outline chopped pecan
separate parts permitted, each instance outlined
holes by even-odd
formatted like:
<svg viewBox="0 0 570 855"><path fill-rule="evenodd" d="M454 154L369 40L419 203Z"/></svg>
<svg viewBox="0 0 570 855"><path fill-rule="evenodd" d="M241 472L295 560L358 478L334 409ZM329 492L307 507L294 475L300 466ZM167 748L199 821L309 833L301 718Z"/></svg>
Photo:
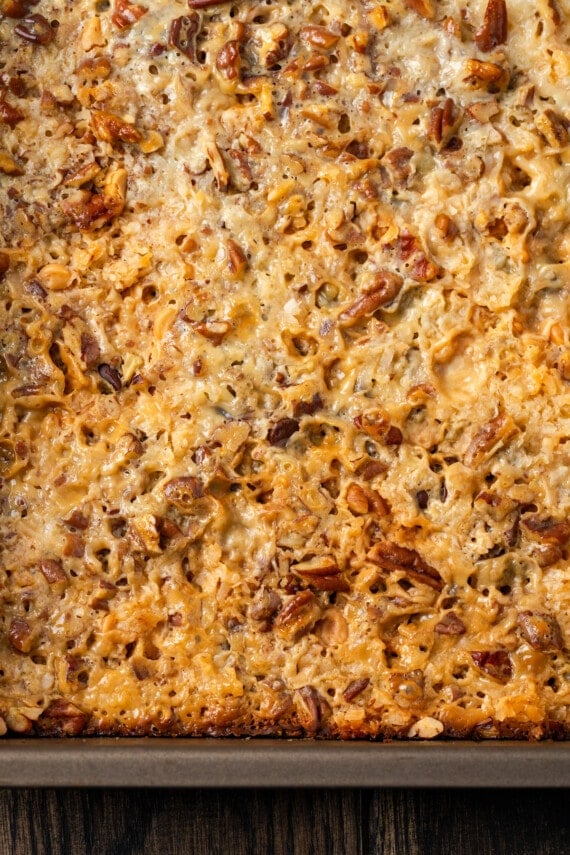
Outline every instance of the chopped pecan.
<svg viewBox="0 0 570 855"><path fill-rule="evenodd" d="M14 33L30 43L44 46L49 44L55 39L55 32L52 28L49 21L42 15L38 14L32 14L22 20L14 29Z"/></svg>
<svg viewBox="0 0 570 855"><path fill-rule="evenodd" d="M220 345L231 330L232 325L229 321L219 320L207 320L197 324L195 326L196 331L205 338L212 342L215 347Z"/></svg>
<svg viewBox="0 0 570 855"><path fill-rule="evenodd" d="M92 368L98 361L100 357L100 348L96 339L89 333L85 332L81 334L81 356L87 368Z"/></svg>
<svg viewBox="0 0 570 855"><path fill-rule="evenodd" d="M13 128L21 121L24 119L24 115L16 108L10 105L4 100L0 100L0 121L8 125Z"/></svg>
<svg viewBox="0 0 570 855"><path fill-rule="evenodd" d="M513 667L510 655L507 650L497 650L495 651L475 651L471 652L471 657L475 665L490 676L500 682L505 683L511 679L513 672Z"/></svg>
<svg viewBox="0 0 570 855"><path fill-rule="evenodd" d="M169 481L165 484L163 489L166 499L183 511L190 510L194 505L196 500L204 497L205 493L203 482L199 478L192 476L180 476Z"/></svg>
<svg viewBox="0 0 570 855"><path fill-rule="evenodd" d="M367 688L370 682L370 678L362 678L351 681L343 692L343 697L346 702L350 703Z"/></svg>
<svg viewBox="0 0 570 855"><path fill-rule="evenodd" d="M569 138L568 130L570 123L565 119L550 108L535 117L535 124L540 133L544 136L550 146L557 148L561 148L567 145Z"/></svg>
<svg viewBox="0 0 570 855"><path fill-rule="evenodd" d="M522 522L525 528L529 530L536 538L542 541L551 541L563 546L567 543L570 538L570 522L567 520L556 520L552 517L542 518L536 514L531 516L523 518Z"/></svg>
<svg viewBox="0 0 570 855"><path fill-rule="evenodd" d="M322 697L313 686L304 686L296 692L302 703L302 710L301 717L303 726L307 732L313 734L317 732L322 720L330 710L328 703Z"/></svg>
<svg viewBox="0 0 570 855"><path fill-rule="evenodd" d="M26 16L30 10L30 8L38 4L39 0L0 0L0 13L6 17L18 19Z"/></svg>
<svg viewBox="0 0 570 855"><path fill-rule="evenodd" d="M421 16L429 20L434 20L436 13L436 4L435 0L404 0L406 6L407 6Z"/></svg>
<svg viewBox="0 0 570 855"><path fill-rule="evenodd" d="M499 113L500 109L496 99L491 99L493 100L478 101L471 104L466 108L466 112L474 119L481 124L489 122L491 118Z"/></svg>
<svg viewBox="0 0 570 855"><path fill-rule="evenodd" d="M465 465L472 468L477 466L484 462L491 454L493 450L498 444L503 442L512 435L516 428L512 419L504 413L500 413L479 429L470 442L465 453Z"/></svg>
<svg viewBox="0 0 570 855"><path fill-rule="evenodd" d="M406 147L400 147L387 152L384 158L390 166L395 178L398 182L403 184L410 175L410 167L409 162L415 152Z"/></svg>
<svg viewBox="0 0 570 855"><path fill-rule="evenodd" d="M98 372L102 379L106 382L116 391L120 391L122 388L122 380L120 372L115 368L106 363L103 363L98 366Z"/></svg>
<svg viewBox="0 0 570 855"><path fill-rule="evenodd" d="M269 430L267 435L267 439L270 445L280 447L285 447L290 437L299 430L299 424L298 420L291 418L283 418L274 424Z"/></svg>
<svg viewBox="0 0 570 855"><path fill-rule="evenodd" d="M474 59L470 59L466 61L466 80L480 88L486 88L491 92L495 92L507 85L509 74L500 64Z"/></svg>
<svg viewBox="0 0 570 855"><path fill-rule="evenodd" d="M148 12L147 7L132 3L128 0L115 0L112 18L112 22L118 29L125 29L137 22L142 17Z"/></svg>
<svg viewBox="0 0 570 855"><path fill-rule="evenodd" d="M349 633L348 624L341 609L336 607L333 607L326 610L322 618L316 624L314 630L323 645L328 646L344 643L348 638Z"/></svg>
<svg viewBox="0 0 570 855"><path fill-rule="evenodd" d="M51 702L39 718L36 724L39 730L45 731L51 735L58 736L75 736L83 731L87 722L87 715L81 711L78 707L71 703L62 699L58 699Z"/></svg>
<svg viewBox="0 0 570 855"><path fill-rule="evenodd" d="M247 266L247 258L244 252L237 242L232 239L227 240L228 262L228 266L234 277L238 278L245 270Z"/></svg>
<svg viewBox="0 0 570 855"><path fill-rule="evenodd" d="M302 562L291 566L291 571L295 574L300 576L305 582L318 590L329 591L341 591L346 592L351 589L346 579L342 577L340 569L332 558L325 556Z"/></svg>
<svg viewBox="0 0 570 855"><path fill-rule="evenodd" d="M33 646L33 635L32 630L29 624L25 619L16 618L11 621L8 633L8 638L13 649L21 653L29 653Z"/></svg>
<svg viewBox="0 0 570 855"><path fill-rule="evenodd" d="M389 573L398 571L403 573L409 578L427 585L439 591L443 589L444 582L438 571L429 565L416 550L401 546L390 541L379 541L367 552L367 558L372 562L377 564Z"/></svg>
<svg viewBox="0 0 570 855"><path fill-rule="evenodd" d="M314 393L310 401L305 401L301 400L293 402L293 414L295 418L299 418L304 415L312 415L324 406L322 399L319 393Z"/></svg>
<svg viewBox="0 0 570 855"><path fill-rule="evenodd" d="M420 669L416 669L410 672L398 672L390 674L389 681L396 703L402 708L407 709L421 705L424 699L424 674Z"/></svg>
<svg viewBox="0 0 570 855"><path fill-rule="evenodd" d="M254 620L266 621L274 617L281 607L281 599L276 592L264 587L256 596L254 604L251 607L249 613Z"/></svg>
<svg viewBox="0 0 570 855"><path fill-rule="evenodd" d="M201 26L201 20L198 12L192 12L188 15L184 15L177 18L172 21L169 29L168 43L189 58L193 62L197 62L196 45L196 38Z"/></svg>
<svg viewBox="0 0 570 855"><path fill-rule="evenodd" d="M338 42L339 36L324 27L315 25L308 25L301 28L300 33L301 39L316 49L328 50L333 47Z"/></svg>
<svg viewBox="0 0 570 855"><path fill-rule="evenodd" d="M91 125L97 138L106 142L112 143L117 141L131 143L137 143L141 141L142 137L139 131L131 124L123 120L118 116L102 111L93 111L91 118Z"/></svg>
<svg viewBox="0 0 570 855"><path fill-rule="evenodd" d="M200 9L207 8L229 2L229 0L187 0L188 5L190 9Z"/></svg>
<svg viewBox="0 0 570 855"><path fill-rule="evenodd" d="M0 151L0 172L9 175L20 176L24 174L24 170L11 155Z"/></svg>
<svg viewBox="0 0 570 855"><path fill-rule="evenodd" d="M68 518L64 520L65 525L69 526L70 528L85 531L89 526L89 518L80 511L76 509L71 514Z"/></svg>
<svg viewBox="0 0 570 855"><path fill-rule="evenodd" d="M67 576L60 561L53 559L41 559L39 565L40 570L48 583L51 584L67 581Z"/></svg>
<svg viewBox="0 0 570 855"><path fill-rule="evenodd" d="M500 45L505 43L507 39L507 8L505 0L488 0L482 24L479 30L475 33L474 40L478 48L482 51L487 53L493 50Z"/></svg>
<svg viewBox="0 0 570 855"><path fill-rule="evenodd" d="M93 58L89 58L81 62L76 71L77 76L81 81L101 79L106 79L109 75L111 71L111 62L106 56L98 56Z"/></svg>
<svg viewBox="0 0 570 855"><path fill-rule="evenodd" d="M551 614L537 612L525 611L519 613L517 617L517 624L523 636L534 649L541 650L557 649L560 650L563 648L563 640L559 624Z"/></svg>
<svg viewBox="0 0 570 855"><path fill-rule="evenodd" d="M447 98L443 103L433 107L430 112L428 126L428 137L434 141L438 146L445 146L456 129L458 125L460 117L460 113L452 98Z"/></svg>
<svg viewBox="0 0 570 855"><path fill-rule="evenodd" d="M466 632L466 628L462 620L452 611L450 611L443 616L442 620L437 623L435 627L435 632L444 635L461 635Z"/></svg>
<svg viewBox="0 0 570 855"><path fill-rule="evenodd" d="M370 507L367 492L359 485L353 482L348 487L346 493L346 500L349 510L356 515L363 515L368 513Z"/></svg>
<svg viewBox="0 0 570 855"><path fill-rule="evenodd" d="M236 79L239 74L239 64L240 60L239 47L239 42L234 39L225 43L219 51L216 58L216 67L223 75L226 79L231 80Z"/></svg>
<svg viewBox="0 0 570 855"><path fill-rule="evenodd" d="M9 269L10 265L10 258L8 254L0 251L0 280Z"/></svg>

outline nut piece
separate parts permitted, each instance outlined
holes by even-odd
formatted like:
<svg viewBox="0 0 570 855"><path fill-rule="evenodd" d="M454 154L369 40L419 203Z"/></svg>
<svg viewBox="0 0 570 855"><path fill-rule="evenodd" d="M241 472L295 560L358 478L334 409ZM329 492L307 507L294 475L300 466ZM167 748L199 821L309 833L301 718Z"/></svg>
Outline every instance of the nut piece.
<svg viewBox="0 0 570 855"><path fill-rule="evenodd" d="M62 566L61 562L53 559L42 559L39 565L39 569L49 584L55 584L59 582L67 581L67 576Z"/></svg>
<svg viewBox="0 0 570 855"><path fill-rule="evenodd" d="M406 6L428 20L434 20L436 13L436 5L435 0L404 0Z"/></svg>
<svg viewBox="0 0 570 855"><path fill-rule="evenodd" d="M137 143L141 141L142 137L139 131L131 124L126 122L116 115L102 111L94 111L91 117L91 126L96 136L101 140L110 143L117 141L131 143Z"/></svg>
<svg viewBox="0 0 570 855"><path fill-rule="evenodd" d="M193 476L183 476L172 479L165 484L163 490L166 499L184 512L187 512L193 508L196 500L204 497L205 494L203 482L198 478Z"/></svg>
<svg viewBox="0 0 570 855"><path fill-rule="evenodd" d="M416 550L410 549L388 541L380 541L373 546L367 554L368 560L378 565L388 572L402 572L406 577L427 585L439 591L443 589L444 583L442 578L437 570L429 565Z"/></svg>
<svg viewBox="0 0 570 855"><path fill-rule="evenodd" d="M446 613L440 622L434 628L436 633L443 635L451 635L455 636L464 634L466 632L466 628L462 620L452 611Z"/></svg>
<svg viewBox="0 0 570 855"><path fill-rule="evenodd" d="M0 13L6 17L18 19L26 16L30 10L30 8L38 4L39 0L0 0Z"/></svg>
<svg viewBox="0 0 570 855"><path fill-rule="evenodd" d="M87 716L78 707L71 703L62 699L58 699L51 702L38 719L36 725L39 730L55 736L75 736L83 731L87 722Z"/></svg>
<svg viewBox="0 0 570 855"><path fill-rule="evenodd" d="M353 700L366 689L370 682L370 678L362 678L351 681L343 693L343 697L346 702L350 702Z"/></svg>
<svg viewBox="0 0 570 855"><path fill-rule="evenodd" d="M346 326L353 324L363 318L371 315L380 308L393 302L399 294L403 284L403 278L397 274L384 270L376 273L370 285L366 288L365 293L339 314L339 321Z"/></svg>
<svg viewBox="0 0 570 855"><path fill-rule="evenodd" d="M489 52L493 50L498 46L505 43L507 38L507 9L505 0L489 0L485 12L483 21L481 26L474 36L474 40L478 48L484 52Z"/></svg>
<svg viewBox="0 0 570 855"><path fill-rule="evenodd" d="M506 683L511 679L513 672L513 667L510 655L506 650L497 650L495 651L477 651L471 652L471 656L475 665L491 677L502 683Z"/></svg>
<svg viewBox="0 0 570 855"><path fill-rule="evenodd" d="M500 443L502 443L515 432L516 427L511 417L501 413L480 428L470 442L465 454L465 465L469 467L473 468L481 464L491 456L494 448Z"/></svg>
<svg viewBox="0 0 570 855"><path fill-rule="evenodd" d="M417 737L423 739L433 739L442 733L444 729L444 726L442 722L432 717L427 716L414 723L408 732L408 737L412 738Z"/></svg>
<svg viewBox="0 0 570 855"><path fill-rule="evenodd" d="M304 686L295 693L300 701L299 717L306 731L310 734L315 734L320 726L322 720L330 709L328 704L312 686Z"/></svg>
<svg viewBox="0 0 570 855"><path fill-rule="evenodd" d="M118 29L125 29L138 21L142 16L146 14L148 10L146 7L131 3L129 0L115 0L114 9L111 21Z"/></svg>
<svg viewBox="0 0 570 855"><path fill-rule="evenodd" d="M555 649L560 650L564 647L560 628L558 623L554 617L546 613L526 611L518 614L517 619L517 623L523 636L534 649L539 650L544 650Z"/></svg>
<svg viewBox="0 0 570 855"><path fill-rule="evenodd" d="M231 80L236 79L239 74L239 63L240 59L239 50L239 44L237 40L230 40L224 44L218 53L216 59L216 67L223 75L226 79Z"/></svg>
<svg viewBox="0 0 570 855"><path fill-rule="evenodd" d="M300 29L300 35L301 39L313 47L318 49L327 50L333 47L338 42L339 36L324 27L315 25L308 25Z"/></svg>
<svg viewBox="0 0 570 855"><path fill-rule="evenodd" d="M567 144L569 139L568 128L568 123L559 115L551 109L547 110L535 117L535 124L540 133L544 136L550 146L554 148L562 148Z"/></svg>
<svg viewBox="0 0 570 855"><path fill-rule="evenodd" d="M0 100L0 122L7 124L12 128L17 124L24 119L23 114L17 109L8 104L5 100Z"/></svg>
<svg viewBox="0 0 570 855"><path fill-rule="evenodd" d="M8 633L8 638L11 645L15 650L21 653L28 653L32 649L33 643L32 629L27 621L19 618L15 618L11 622Z"/></svg>
<svg viewBox="0 0 570 855"><path fill-rule="evenodd" d="M201 23L200 17L197 12L192 12L188 15L180 16L172 21L170 26L168 40L169 44L186 56L193 62L197 61L196 50L196 37L200 29Z"/></svg>
<svg viewBox="0 0 570 855"><path fill-rule="evenodd" d="M49 44L54 40L55 34L49 22L43 15L37 14L32 14L26 18L14 28L14 33L30 43L44 46Z"/></svg>
<svg viewBox="0 0 570 855"><path fill-rule="evenodd" d="M24 174L24 170L20 166L11 156L4 152L0 152L0 172L9 175L20 176Z"/></svg>
<svg viewBox="0 0 570 855"><path fill-rule="evenodd" d="M314 593L308 589L297 594L284 606L275 619L274 624L278 634L286 638L296 638L311 628L320 616L321 610Z"/></svg>
<svg viewBox="0 0 570 855"><path fill-rule="evenodd" d="M283 418L270 428L267 435L267 439L270 445L283 448L285 447L289 438L299 430L299 423L296 419L288 418Z"/></svg>

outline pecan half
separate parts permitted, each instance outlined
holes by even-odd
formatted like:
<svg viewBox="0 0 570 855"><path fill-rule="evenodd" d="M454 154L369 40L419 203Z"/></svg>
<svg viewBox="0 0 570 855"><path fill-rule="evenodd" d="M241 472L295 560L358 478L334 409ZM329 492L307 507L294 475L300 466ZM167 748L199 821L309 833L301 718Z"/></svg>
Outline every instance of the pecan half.
<svg viewBox="0 0 570 855"><path fill-rule="evenodd" d="M378 565L388 572L403 572L406 577L427 585L438 591L443 590L444 582L439 572L428 564L416 550L403 547L390 541L379 541L367 553L367 559Z"/></svg>
<svg viewBox="0 0 570 855"><path fill-rule="evenodd" d="M455 131L459 122L460 114L452 98L447 98L443 103L433 107L430 112L427 132L429 138L433 140L438 146L444 146Z"/></svg>
<svg viewBox="0 0 570 855"><path fill-rule="evenodd" d="M474 436L468 446L465 455L465 465L472 468L478 466L491 456L493 449L500 443L504 442L516 430L516 426L511 418L502 412L480 428Z"/></svg>
<svg viewBox="0 0 570 855"><path fill-rule="evenodd" d="M339 320L345 325L356 322L362 318L371 315L380 308L389 304L398 296L403 284L403 277L389 271L383 270L375 274L365 293L340 313Z"/></svg>
<svg viewBox="0 0 570 855"><path fill-rule="evenodd" d="M60 736L75 736L83 731L87 722L87 716L78 707L71 703L62 699L58 699L51 702L39 718L36 725L39 730L47 732L51 735Z"/></svg>
<svg viewBox="0 0 570 855"><path fill-rule="evenodd" d="M286 637L295 638L311 628L320 616L321 610L313 592L308 589L295 595L281 610L274 621L274 625L280 634Z"/></svg>
<svg viewBox="0 0 570 855"><path fill-rule="evenodd" d="M201 26L200 16L196 12L192 12L188 15L184 15L177 18L172 21L169 29L168 43L186 56L193 62L197 62L196 45L196 38Z"/></svg>
<svg viewBox="0 0 570 855"><path fill-rule="evenodd" d="M491 677L502 683L506 683L511 679L513 672L513 667L510 655L506 650L497 650L495 651L475 651L471 652L471 657L475 665Z"/></svg>
<svg viewBox="0 0 570 855"><path fill-rule="evenodd" d="M523 636L534 649L541 650L555 649L560 650L563 648L563 640L559 624L551 614L537 612L525 611L519 613L517 617L517 624Z"/></svg>
<svg viewBox="0 0 570 855"><path fill-rule="evenodd" d="M474 40L478 48L484 52L489 52L493 50L498 46L505 43L507 39L507 30L508 26L507 17L507 8L505 0L489 0L484 15L483 21L481 26L474 36Z"/></svg>

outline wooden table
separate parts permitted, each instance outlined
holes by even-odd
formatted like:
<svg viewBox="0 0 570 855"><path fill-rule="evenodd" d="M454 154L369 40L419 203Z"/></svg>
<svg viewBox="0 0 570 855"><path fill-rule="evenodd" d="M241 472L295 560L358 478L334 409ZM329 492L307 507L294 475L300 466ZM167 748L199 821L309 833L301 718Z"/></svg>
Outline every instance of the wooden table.
<svg viewBox="0 0 570 855"><path fill-rule="evenodd" d="M405 855L566 855L570 853L570 799L567 791L499 790L246 790L5 790L0 790L0 855L181 855L303 855L375 853Z"/></svg>

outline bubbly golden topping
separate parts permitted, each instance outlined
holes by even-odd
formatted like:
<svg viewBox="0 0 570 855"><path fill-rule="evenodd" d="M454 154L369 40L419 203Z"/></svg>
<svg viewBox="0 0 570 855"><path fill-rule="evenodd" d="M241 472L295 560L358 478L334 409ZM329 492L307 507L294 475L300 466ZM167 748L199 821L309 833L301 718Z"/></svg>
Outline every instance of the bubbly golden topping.
<svg viewBox="0 0 570 855"><path fill-rule="evenodd" d="M436 737L440 735L568 735L570 694L570 445L569 19L565 0L313 0L129 2L0 0L0 233L1 395L0 732L251 734Z"/></svg>

